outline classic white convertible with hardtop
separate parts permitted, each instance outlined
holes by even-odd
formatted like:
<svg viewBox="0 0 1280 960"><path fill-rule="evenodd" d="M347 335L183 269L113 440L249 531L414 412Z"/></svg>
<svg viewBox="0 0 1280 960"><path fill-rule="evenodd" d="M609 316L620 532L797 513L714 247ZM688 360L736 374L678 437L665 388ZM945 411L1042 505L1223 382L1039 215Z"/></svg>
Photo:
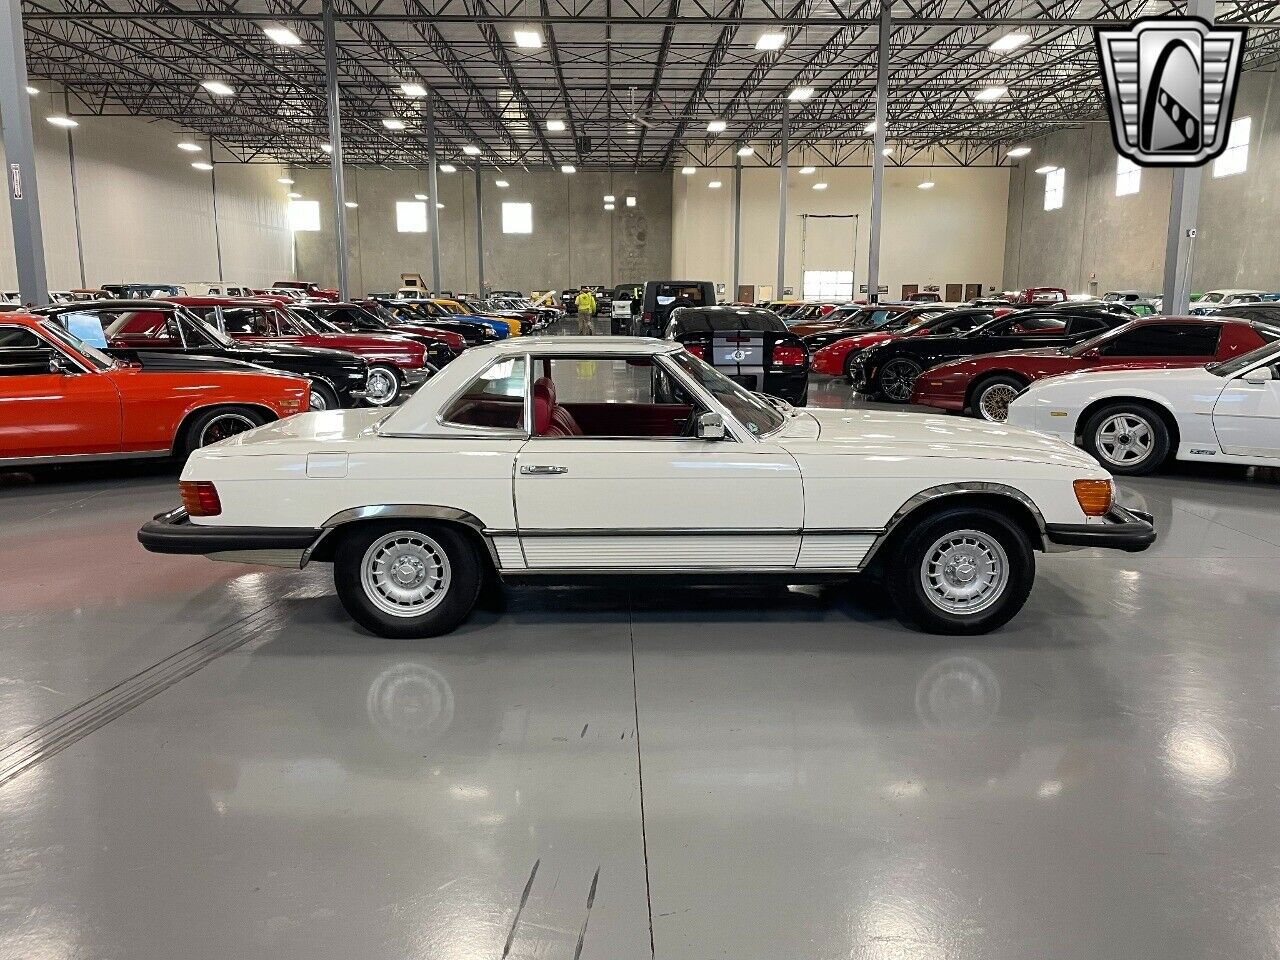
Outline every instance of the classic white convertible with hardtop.
<svg viewBox="0 0 1280 960"><path fill-rule="evenodd" d="M796 409L748 391L674 343L645 338L516 338L467 351L398 409L326 411L299 415L194 451L181 477L183 507L157 517L138 532L148 550L299 567L313 561L333 562L338 594L352 618L383 636L429 636L449 631L469 614L487 577L522 583L584 583L605 575L629 581L658 575L687 583L742 582L764 577L795 584L879 574L905 622L939 633L981 633L1003 624L1019 610L1033 585L1034 550L1085 545L1143 551L1156 537L1149 517L1116 506L1110 475L1070 443L1014 428L897 411Z"/></svg>

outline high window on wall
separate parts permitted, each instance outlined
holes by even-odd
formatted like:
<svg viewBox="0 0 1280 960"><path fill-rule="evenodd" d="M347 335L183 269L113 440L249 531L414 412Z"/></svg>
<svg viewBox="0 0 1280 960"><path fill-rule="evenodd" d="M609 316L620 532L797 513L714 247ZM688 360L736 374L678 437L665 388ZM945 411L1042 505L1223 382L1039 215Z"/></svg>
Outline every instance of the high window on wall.
<svg viewBox="0 0 1280 960"><path fill-rule="evenodd" d="M1062 208L1065 195L1065 169L1060 167L1046 174L1045 180L1044 210L1049 211Z"/></svg>
<svg viewBox="0 0 1280 960"><path fill-rule="evenodd" d="M502 230L504 234L531 234L533 230L532 204L527 202L502 202Z"/></svg>
<svg viewBox="0 0 1280 960"><path fill-rule="evenodd" d="M319 201L311 200L290 200L288 207L288 218L291 230L295 232L308 231L317 231L321 230L320 221Z"/></svg>
<svg viewBox="0 0 1280 960"><path fill-rule="evenodd" d="M396 201L396 217L397 231L401 233L427 233L427 207L425 202L419 201Z"/></svg>
<svg viewBox="0 0 1280 960"><path fill-rule="evenodd" d="M1140 189L1141 168L1125 157L1121 156L1117 158L1116 184L1115 193L1116 197L1138 194Z"/></svg>
<svg viewBox="0 0 1280 960"><path fill-rule="evenodd" d="M838 298L853 299L853 271L821 271L805 270L803 278L803 295L805 299L825 299Z"/></svg>
<svg viewBox="0 0 1280 960"><path fill-rule="evenodd" d="M1232 122L1225 151L1213 162L1213 174L1214 178L1244 173L1247 168L1249 144L1251 133L1251 117L1241 117Z"/></svg>

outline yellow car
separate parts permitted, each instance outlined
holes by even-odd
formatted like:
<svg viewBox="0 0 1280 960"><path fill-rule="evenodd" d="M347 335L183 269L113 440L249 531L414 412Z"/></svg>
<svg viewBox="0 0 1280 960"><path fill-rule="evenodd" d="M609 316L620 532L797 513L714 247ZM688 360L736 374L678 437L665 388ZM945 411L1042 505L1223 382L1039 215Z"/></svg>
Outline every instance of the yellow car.
<svg viewBox="0 0 1280 960"><path fill-rule="evenodd" d="M457 300L442 298L431 300L454 315L476 315L503 322L509 325L511 336L521 336L521 319L507 316L483 313Z"/></svg>

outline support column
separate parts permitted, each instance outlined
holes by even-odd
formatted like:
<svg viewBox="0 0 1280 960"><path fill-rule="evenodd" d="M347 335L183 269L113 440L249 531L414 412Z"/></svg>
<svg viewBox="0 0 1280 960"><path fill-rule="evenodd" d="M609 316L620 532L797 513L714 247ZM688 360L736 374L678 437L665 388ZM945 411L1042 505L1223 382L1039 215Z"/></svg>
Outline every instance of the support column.
<svg viewBox="0 0 1280 960"><path fill-rule="evenodd" d="M432 261L433 293L438 295L442 289L441 272L440 238L438 208L438 179L434 114L434 89L428 93L426 104L426 123L428 158L428 220L431 243Z"/></svg>
<svg viewBox="0 0 1280 960"><path fill-rule="evenodd" d="M1166 315L1185 315L1189 309L1191 286L1192 260L1203 167L1180 167L1173 170L1169 217L1164 266L1162 312ZM1214 17L1214 0L1188 0L1186 15L1202 18L1212 24Z"/></svg>
<svg viewBox="0 0 1280 960"><path fill-rule="evenodd" d="M343 301L349 300L349 276L345 197L345 183L341 126L340 96L337 73L337 56L334 14L332 0L325 0L322 8L327 94L329 135L331 148L330 161L333 194L338 288Z"/></svg>
<svg viewBox="0 0 1280 960"><path fill-rule="evenodd" d="M891 0L881 0L877 53L877 81L875 107L872 167L872 189L869 228L868 283L868 303L879 302L879 275L883 196L884 162L884 151L887 135L887 114L889 43L892 27Z"/></svg>
<svg viewBox="0 0 1280 960"><path fill-rule="evenodd" d="M478 295L483 299L486 295L485 290L484 267L484 222L482 196L482 168L479 163L474 167L475 177L475 200L478 277Z"/></svg>
<svg viewBox="0 0 1280 960"><path fill-rule="evenodd" d="M789 101L784 99L782 110L781 139L778 251L775 297L780 300L783 296L785 266L788 174L789 134Z"/></svg>
<svg viewBox="0 0 1280 960"><path fill-rule="evenodd" d="M733 287L729 301L736 302L740 279L741 227L741 197L742 175L742 162L740 156L736 160L734 179L734 228L732 276Z"/></svg>
<svg viewBox="0 0 1280 960"><path fill-rule="evenodd" d="M0 115L5 155L5 179L10 208L20 299L22 303L47 304L49 297L38 197L30 107L20 0L0 0Z"/></svg>

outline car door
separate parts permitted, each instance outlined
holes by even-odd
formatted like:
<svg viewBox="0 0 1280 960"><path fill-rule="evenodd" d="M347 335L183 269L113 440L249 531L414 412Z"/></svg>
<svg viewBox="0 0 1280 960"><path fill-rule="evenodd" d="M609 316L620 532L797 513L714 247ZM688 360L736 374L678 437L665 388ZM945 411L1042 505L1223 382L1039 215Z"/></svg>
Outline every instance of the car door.
<svg viewBox="0 0 1280 960"><path fill-rule="evenodd" d="M1245 379L1246 374L1230 378L1214 405L1212 416L1214 430L1223 453L1243 457L1280 458L1280 355L1273 355L1268 363L1261 364L1261 369L1270 369L1273 379L1253 384Z"/></svg>
<svg viewBox="0 0 1280 960"><path fill-rule="evenodd" d="M110 378L45 340L31 329L20 325L0 325L0 460L12 458L105 455L121 451L121 399ZM55 371L50 367L51 355L61 368Z"/></svg>
<svg viewBox="0 0 1280 960"><path fill-rule="evenodd" d="M747 436L710 440L681 435L695 413L715 407L704 394L690 389L675 372L645 357L565 356L537 358L531 403L534 410L534 434L518 454L514 483L517 524L525 560L531 569L713 570L794 568L803 520L803 495L799 468L791 456L776 445Z"/></svg>

